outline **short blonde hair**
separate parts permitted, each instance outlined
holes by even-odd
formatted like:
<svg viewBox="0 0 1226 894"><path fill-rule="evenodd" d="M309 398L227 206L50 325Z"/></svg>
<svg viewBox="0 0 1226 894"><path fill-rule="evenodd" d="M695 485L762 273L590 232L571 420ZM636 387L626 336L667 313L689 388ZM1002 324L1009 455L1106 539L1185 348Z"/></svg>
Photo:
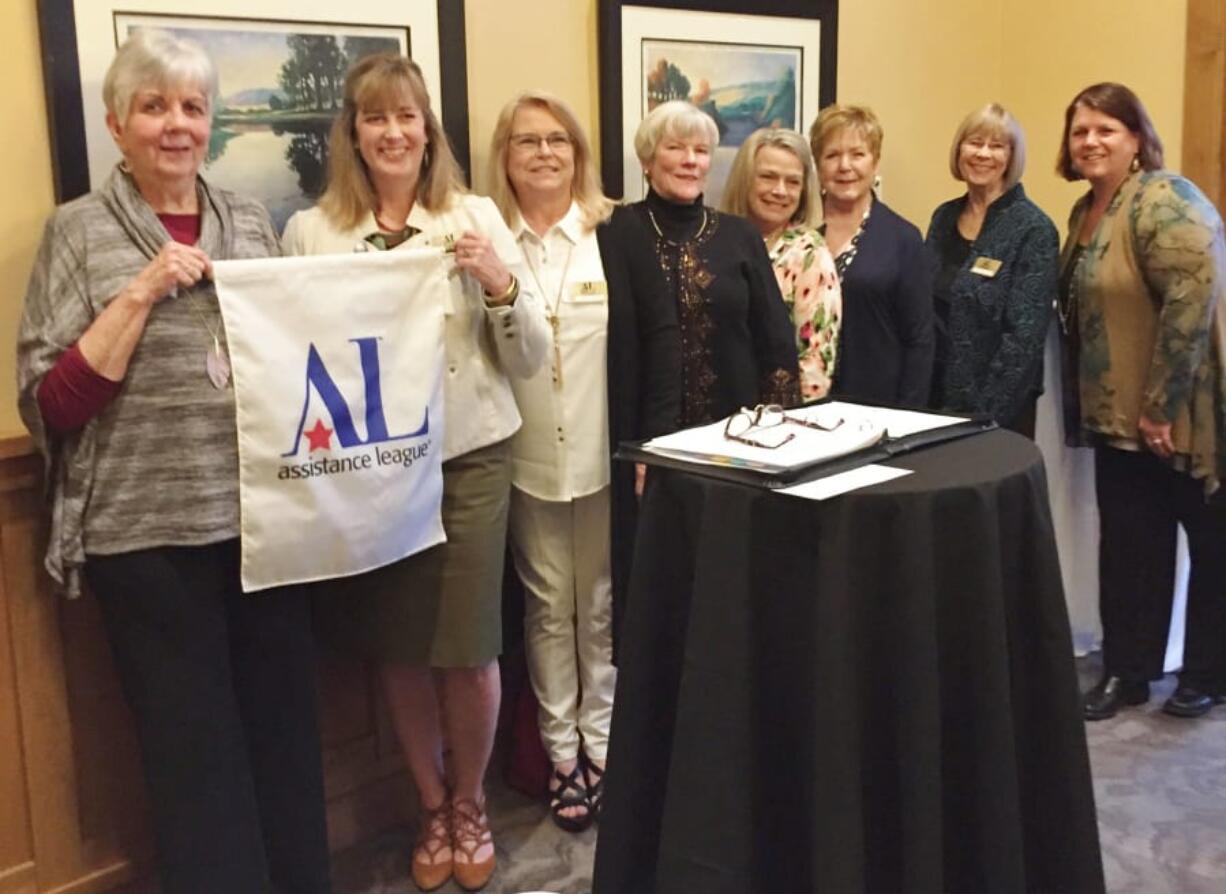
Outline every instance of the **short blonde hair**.
<svg viewBox="0 0 1226 894"><path fill-rule="evenodd" d="M812 125L809 134L810 145L815 159L820 159L824 145L839 132L851 128L859 131L875 160L880 161L883 138L883 131L879 119L869 107L857 105L843 105L835 103L822 109Z"/></svg>
<svg viewBox="0 0 1226 894"><path fill-rule="evenodd" d="M819 207L816 171L809 145L799 133L784 129L764 128L756 131L747 138L738 151L725 184L721 209L726 213L749 217L749 196L755 181L757 155L762 148L769 147L781 149L792 153L800 162L803 172L803 183L798 206L790 222L814 226L819 218Z"/></svg>
<svg viewBox="0 0 1226 894"><path fill-rule="evenodd" d="M329 139L328 183L318 205L333 223L344 229L356 226L368 212L377 209L377 196L365 164L356 145L356 119L361 110L395 106L406 93L419 107L424 121L427 141L418 178L416 200L430 211L448 207L457 195L466 192L461 168L455 158L445 133L430 105L430 98L420 68L409 59L395 52L383 52L364 57L350 68L345 79L342 110L333 121Z"/></svg>
<svg viewBox="0 0 1226 894"><path fill-rule="evenodd" d="M634 146L638 159L643 166L650 165L660 142L666 137L691 138L695 136L705 137L713 150L719 144L719 130L711 116L689 102L682 100L673 100L658 105L643 118L634 136Z"/></svg>
<svg viewBox="0 0 1226 894"><path fill-rule="evenodd" d="M152 87L190 86L199 89L205 96L211 111L218 88L218 76L214 64L203 48L196 42L180 38L160 29L140 28L133 33L118 50L107 71L103 83L103 99L106 110L120 122L126 121L132 98L138 91Z"/></svg>
<svg viewBox="0 0 1226 894"><path fill-rule="evenodd" d="M524 107L535 107L547 112L560 123L570 139L573 153L574 173L572 180L572 197L581 208L584 227L591 229L609 218L614 203L604 195L589 143L576 117L568 105L558 97L543 91L528 91L521 94L506 104L501 111L493 131L489 164L490 194L509 226L513 223L518 204L514 189L507 172L507 157L510 146L511 132L516 112Z"/></svg>
<svg viewBox="0 0 1226 894"><path fill-rule="evenodd" d="M1007 191L1020 181L1024 171L1026 158L1026 147L1024 135L1019 123L1002 105L992 102L967 115L956 130L950 150L950 171L955 180L965 181L959 169L960 150L964 141L973 136L981 135L1002 140L1009 145L1010 155L1003 179L1003 187Z"/></svg>

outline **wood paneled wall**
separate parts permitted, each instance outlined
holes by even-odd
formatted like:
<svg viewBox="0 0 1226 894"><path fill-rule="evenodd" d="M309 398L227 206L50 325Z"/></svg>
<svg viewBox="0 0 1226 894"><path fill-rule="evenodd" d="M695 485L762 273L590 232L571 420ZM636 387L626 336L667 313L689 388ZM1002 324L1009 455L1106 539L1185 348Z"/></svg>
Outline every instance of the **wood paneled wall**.
<svg viewBox="0 0 1226 894"><path fill-rule="evenodd" d="M1226 3L1221 0L1188 0L1187 49L1185 67L1185 101L1182 172L1197 184L1221 211L1226 210ZM1167 162L1174 167L1174 159Z"/></svg>
<svg viewBox="0 0 1226 894"><path fill-rule="evenodd" d="M133 724L120 693L95 601L88 596L70 602L55 595L42 566L46 529L41 493L42 464L26 437L0 441L0 894L87 894L112 890L151 876L152 846ZM379 697L375 677L365 665L325 658L320 665L321 727L324 740L330 842L335 850L408 818L415 800Z"/></svg>

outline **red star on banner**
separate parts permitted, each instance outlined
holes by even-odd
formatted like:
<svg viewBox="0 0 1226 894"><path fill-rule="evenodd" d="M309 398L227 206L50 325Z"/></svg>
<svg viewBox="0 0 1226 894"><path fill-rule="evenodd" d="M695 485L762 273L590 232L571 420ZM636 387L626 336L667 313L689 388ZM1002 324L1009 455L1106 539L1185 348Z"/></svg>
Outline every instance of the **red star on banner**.
<svg viewBox="0 0 1226 894"><path fill-rule="evenodd" d="M319 449L330 449L330 440L333 430L326 427L319 418L316 420L315 426L311 429L304 432L309 441L309 453Z"/></svg>

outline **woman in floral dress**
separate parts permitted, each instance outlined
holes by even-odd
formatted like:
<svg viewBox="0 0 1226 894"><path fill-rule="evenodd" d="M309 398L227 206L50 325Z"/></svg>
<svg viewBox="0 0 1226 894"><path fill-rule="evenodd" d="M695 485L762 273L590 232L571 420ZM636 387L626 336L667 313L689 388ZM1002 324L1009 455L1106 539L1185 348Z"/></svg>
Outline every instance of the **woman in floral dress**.
<svg viewBox="0 0 1226 894"><path fill-rule="evenodd" d="M808 402L828 395L837 359L842 305L840 285L833 259L816 225L818 207L815 170L809 147L800 134L782 129L761 129L752 134L742 145L733 164L725 190L722 211L746 217L760 229L766 244L782 295L792 315L799 366L801 397Z"/></svg>

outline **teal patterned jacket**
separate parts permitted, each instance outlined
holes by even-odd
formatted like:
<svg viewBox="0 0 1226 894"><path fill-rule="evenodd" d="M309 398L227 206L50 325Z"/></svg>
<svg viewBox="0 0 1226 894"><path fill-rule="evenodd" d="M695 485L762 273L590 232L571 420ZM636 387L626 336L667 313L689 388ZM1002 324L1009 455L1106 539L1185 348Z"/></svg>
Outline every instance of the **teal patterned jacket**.
<svg viewBox="0 0 1226 894"><path fill-rule="evenodd" d="M1020 182L991 204L969 256L950 282L948 312L936 316L947 320L947 326L938 326L933 382L932 406L937 409L986 415L1003 425L1013 423L1031 396L1042 391L1043 351L1057 289L1059 235L1049 217L1027 198ZM939 263L945 245L956 236L957 221L968 198L963 196L940 205L934 213L925 239L934 268ZM971 271L979 257L1001 262L996 274L990 278Z"/></svg>
<svg viewBox="0 0 1226 894"><path fill-rule="evenodd" d="M1065 313L1076 323L1079 346L1078 368L1064 372L1074 376L1080 402L1079 429L1072 432L1077 443L1140 447L1137 420L1143 415L1156 422L1171 424L1177 464L1205 483L1207 493L1215 491L1226 472L1226 376L1223 369L1226 344L1226 238L1218 211L1191 181L1167 171L1135 173L1122 184L1090 239L1071 278ZM1091 197L1086 195L1073 207L1063 261L1069 263Z"/></svg>

